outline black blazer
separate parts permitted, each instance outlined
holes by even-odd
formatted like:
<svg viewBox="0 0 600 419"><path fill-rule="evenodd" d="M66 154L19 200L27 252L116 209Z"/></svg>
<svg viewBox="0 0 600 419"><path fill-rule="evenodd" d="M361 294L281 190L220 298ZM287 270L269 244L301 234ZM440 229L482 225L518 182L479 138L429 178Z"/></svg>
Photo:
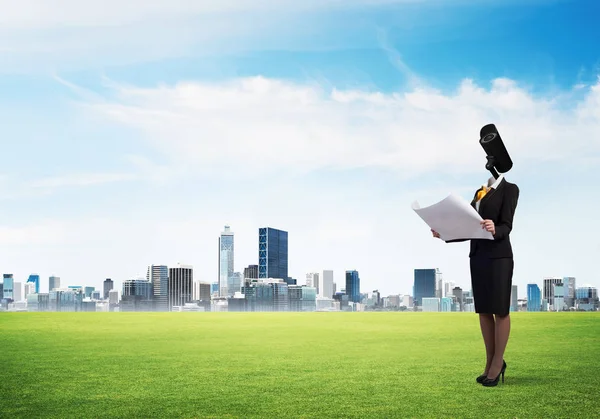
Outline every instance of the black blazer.
<svg viewBox="0 0 600 419"><path fill-rule="evenodd" d="M510 233L512 230L514 214L517 206L520 191L517 185L508 182L503 178L495 189L491 189L482 199L480 203L479 213L483 219L489 219L493 221L495 225L495 231L494 240L480 239L471 239L469 257L478 256L482 256L492 258L512 258L513 254L510 239ZM476 191L471 204L476 209L476 197L481 188ZM469 240L451 240L447 242L456 242Z"/></svg>

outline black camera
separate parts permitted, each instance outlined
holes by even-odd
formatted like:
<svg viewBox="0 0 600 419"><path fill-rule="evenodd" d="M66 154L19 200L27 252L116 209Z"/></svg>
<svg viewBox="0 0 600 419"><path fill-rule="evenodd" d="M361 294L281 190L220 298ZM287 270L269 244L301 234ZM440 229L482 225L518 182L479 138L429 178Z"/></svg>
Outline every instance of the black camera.
<svg viewBox="0 0 600 419"><path fill-rule="evenodd" d="M490 171L495 178L499 178L499 173L506 173L512 168L513 163L496 127L494 124L488 124L481 128L480 133L480 138L479 142L487 154L487 160L486 169Z"/></svg>

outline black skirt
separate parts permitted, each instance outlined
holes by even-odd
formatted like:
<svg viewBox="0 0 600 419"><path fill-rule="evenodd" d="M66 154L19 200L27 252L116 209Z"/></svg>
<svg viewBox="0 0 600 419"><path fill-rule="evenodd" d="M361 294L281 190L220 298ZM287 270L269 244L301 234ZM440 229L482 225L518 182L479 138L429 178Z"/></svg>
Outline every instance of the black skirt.
<svg viewBox="0 0 600 419"><path fill-rule="evenodd" d="M510 310L513 270L514 270L514 262L513 258L490 258L483 256L474 255L470 260L471 279L475 308L475 312L483 314L493 314L501 316L505 316L509 314Z"/></svg>

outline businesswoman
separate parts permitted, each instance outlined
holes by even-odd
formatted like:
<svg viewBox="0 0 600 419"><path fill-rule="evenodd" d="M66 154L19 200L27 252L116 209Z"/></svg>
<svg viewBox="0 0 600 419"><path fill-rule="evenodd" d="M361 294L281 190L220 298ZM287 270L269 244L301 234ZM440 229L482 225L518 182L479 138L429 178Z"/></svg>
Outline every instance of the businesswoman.
<svg viewBox="0 0 600 419"><path fill-rule="evenodd" d="M483 219L481 226L493 235L493 240L481 239L471 239L470 248L470 268L475 310L479 315L481 329L486 351L486 366L482 375L475 380L485 386L497 386L501 375L504 383L504 375L507 365L504 359L504 354L510 334L510 302L514 262L510 236L513 224L513 220L519 197L519 188L514 184L507 182L501 174L498 179L490 178L487 185L477 190L471 204L479 213ZM438 233L432 230L434 237L440 238ZM467 241L465 240L453 240L447 242Z"/></svg>

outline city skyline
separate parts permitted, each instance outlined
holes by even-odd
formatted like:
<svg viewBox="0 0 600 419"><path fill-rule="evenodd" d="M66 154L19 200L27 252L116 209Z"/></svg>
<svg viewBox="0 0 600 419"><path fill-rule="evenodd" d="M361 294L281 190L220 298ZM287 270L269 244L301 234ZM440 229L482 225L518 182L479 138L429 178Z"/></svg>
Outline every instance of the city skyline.
<svg viewBox="0 0 600 419"><path fill-rule="evenodd" d="M245 273L254 268L257 278L261 278L260 274L261 258L265 267L264 271L268 273L265 250L260 249L267 249L267 238L269 234L276 238L276 256L273 257L277 264L276 272L280 272L279 259L279 238L282 234L285 239L285 262L288 257L288 232L270 227L258 227L258 264L253 261L240 270L235 263L234 250L234 234L229 225L225 225L224 230L219 233L218 276L213 282L209 279L195 279L193 283L200 283L216 285L218 297L232 297L235 292L227 292L234 280L239 282L236 292L241 291ZM443 273L437 268L412 268L415 280L410 287L411 291L395 290L382 293L389 296L402 295L412 296L419 302L422 295L434 290L436 295L429 295L429 298L443 298L440 296L450 294L448 286L457 286L464 290L471 289L470 278L465 283L444 277ZM136 281L145 279L153 284L155 297L161 301L162 306L166 306L168 298L167 294L168 274L173 265L148 265L145 274L132 277L115 279L111 277L104 279L104 285L108 280L117 285L115 289L119 290L126 281ZM323 297L321 290L323 286L328 290L333 290L333 286L337 284L338 291L345 289L348 283L348 274L359 273L353 269L343 269L336 282L335 271L330 269L306 272L297 285L306 285L314 287L318 295ZM513 290L516 286L519 290L516 299L526 299L530 292L529 287L533 284L541 287L544 298L553 298L551 284L565 282L571 291L575 295L574 276L551 276L545 275L536 280L532 280L521 286L513 280ZM27 280L16 281L13 273L4 273L4 277L10 277L14 283L22 282L23 286L30 284L42 292L49 292L52 281L61 282L61 277L54 274L48 276L48 289L45 288L43 277L36 273L29 274ZM584 287L600 288L591 281L578 283L577 288ZM290 277L269 276L265 274L261 279L280 279L285 281L289 279L299 279ZM194 265L176 262L177 269L194 269ZM422 285L421 289L415 291L415 285L430 276L429 285ZM361 292L366 293L365 289L380 290L365 281ZM78 281L76 286L94 286L92 281ZM223 279L227 279L226 285L222 288ZM61 288L73 287L76 284L70 284ZM287 272L287 267L282 272Z"/></svg>
<svg viewBox="0 0 600 419"><path fill-rule="evenodd" d="M432 238L429 229L410 208L414 199L427 206L454 192L468 201L489 176L478 140L479 128L488 123L496 124L515 164L505 178L519 186L521 193L511 236L515 257L514 283L522 290L546 276L571 276L597 287L598 225L587 223L576 203L584 196L593 209L598 203L594 170L600 162L600 91L597 17L600 6L593 2L489 2L481 3L420 1L278 2L270 10L237 2L138 2L126 9L111 1L100 9L62 0L51 10L34 0L43 12L31 17L21 4L10 5L0 17L0 134L4 158L0 174L0 269L24 283L32 272L60 276L62 284L96 285L106 277L121 281L145 276L147 265L186 263L200 268L200 278L212 282L219 274L215 247L224 224L235 230L235 272L257 262L256 229L269 224L289 232L288 276L301 280L307 273L333 269L338 286L346 269L358 269L362 283L385 294L410 293L414 268L439 268L445 278L467 288L469 281L468 243L447 244ZM487 29L472 33L485 20Z"/></svg>

